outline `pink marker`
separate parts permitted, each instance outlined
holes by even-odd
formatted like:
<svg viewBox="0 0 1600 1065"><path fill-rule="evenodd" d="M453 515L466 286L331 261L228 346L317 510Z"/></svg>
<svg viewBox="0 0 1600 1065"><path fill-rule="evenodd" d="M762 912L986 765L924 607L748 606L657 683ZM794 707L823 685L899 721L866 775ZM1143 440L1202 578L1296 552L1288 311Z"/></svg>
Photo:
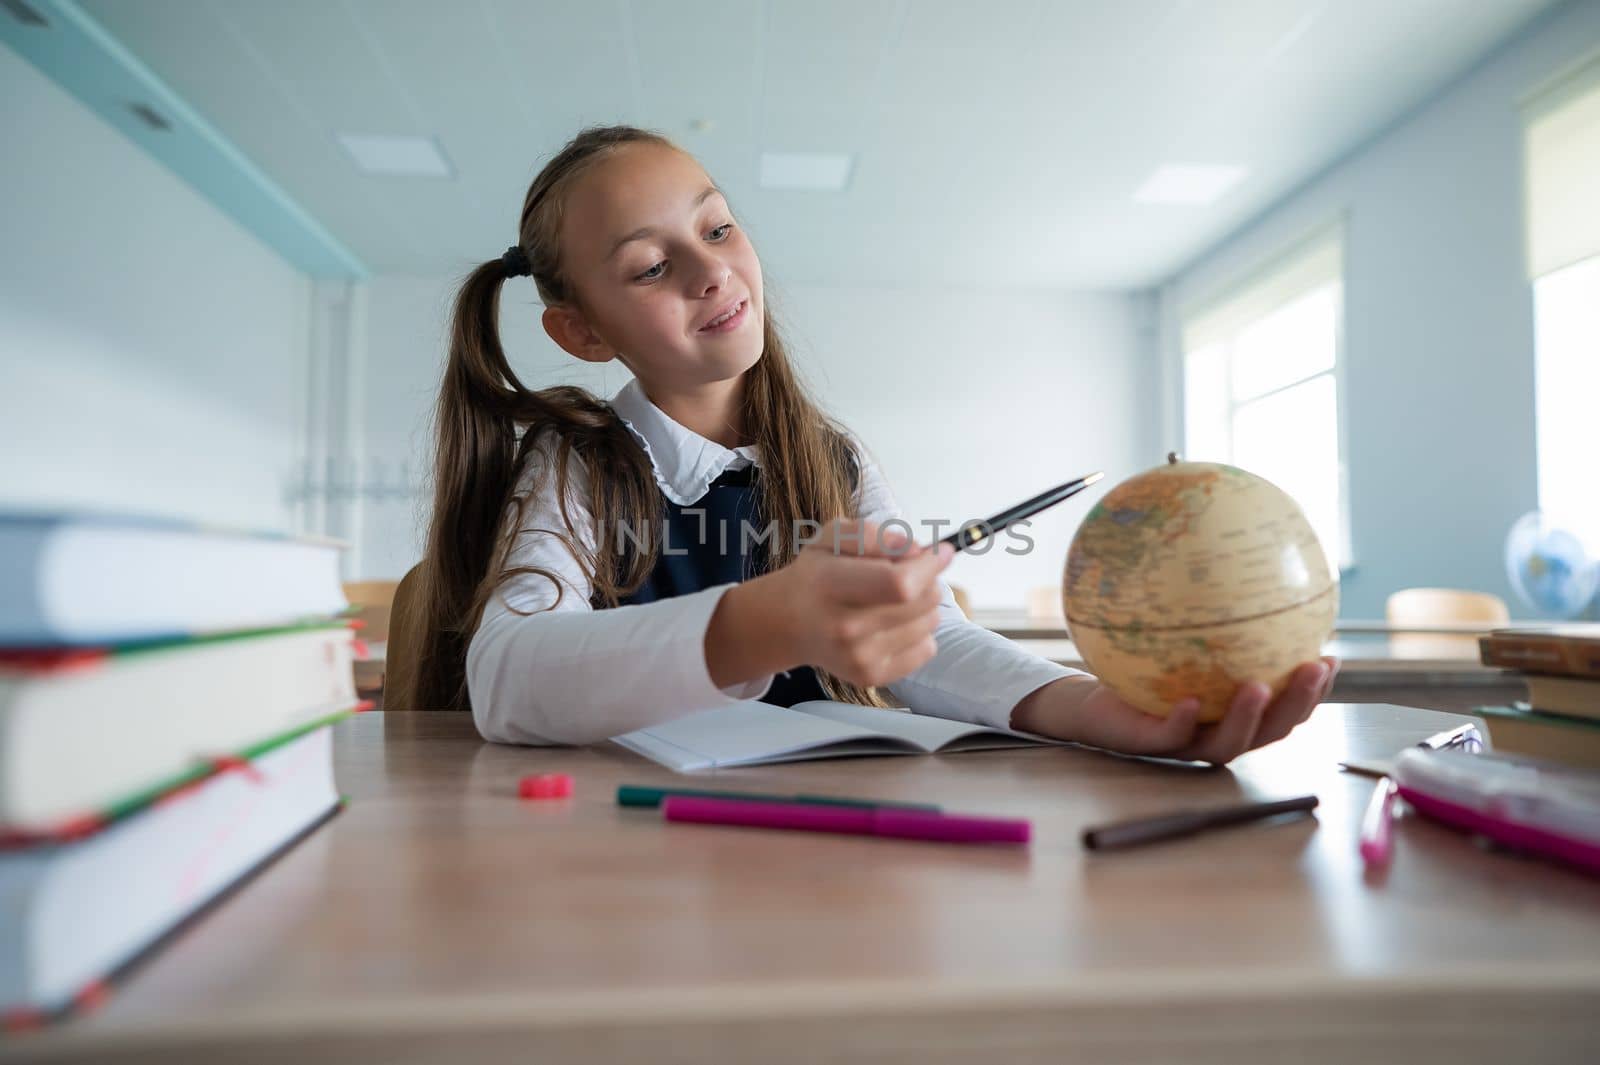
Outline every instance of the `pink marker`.
<svg viewBox="0 0 1600 1065"><path fill-rule="evenodd" d="M849 808L796 803L736 801L686 796L667 796L661 806L666 821L797 830L962 843L1027 843L1032 828L1027 820L968 817L922 811L887 808Z"/></svg>
<svg viewBox="0 0 1600 1065"><path fill-rule="evenodd" d="M1390 777L1384 777L1377 786L1362 821L1359 840L1359 853L1368 867L1381 867L1389 862L1392 852L1392 806L1397 793L1396 785Z"/></svg>

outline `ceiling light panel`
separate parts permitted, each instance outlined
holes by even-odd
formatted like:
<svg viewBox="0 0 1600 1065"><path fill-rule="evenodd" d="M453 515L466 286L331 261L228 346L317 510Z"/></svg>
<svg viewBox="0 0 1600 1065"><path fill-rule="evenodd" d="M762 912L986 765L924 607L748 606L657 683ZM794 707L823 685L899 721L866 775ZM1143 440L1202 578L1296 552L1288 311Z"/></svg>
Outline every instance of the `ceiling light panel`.
<svg viewBox="0 0 1600 1065"><path fill-rule="evenodd" d="M363 172L371 175L445 178L454 177L454 170L434 137L424 137L340 133L337 138Z"/></svg>

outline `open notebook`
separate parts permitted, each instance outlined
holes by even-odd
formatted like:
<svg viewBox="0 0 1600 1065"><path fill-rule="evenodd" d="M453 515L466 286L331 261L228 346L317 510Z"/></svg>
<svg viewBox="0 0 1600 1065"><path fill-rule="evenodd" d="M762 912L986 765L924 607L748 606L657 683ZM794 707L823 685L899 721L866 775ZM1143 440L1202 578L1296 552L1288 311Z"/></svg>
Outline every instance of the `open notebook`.
<svg viewBox="0 0 1600 1065"><path fill-rule="evenodd" d="M829 701L808 701L788 709L752 701L697 713L663 725L638 730L614 738L614 742L679 772L846 756L939 753L1046 745L1058 742L1033 735L916 714Z"/></svg>

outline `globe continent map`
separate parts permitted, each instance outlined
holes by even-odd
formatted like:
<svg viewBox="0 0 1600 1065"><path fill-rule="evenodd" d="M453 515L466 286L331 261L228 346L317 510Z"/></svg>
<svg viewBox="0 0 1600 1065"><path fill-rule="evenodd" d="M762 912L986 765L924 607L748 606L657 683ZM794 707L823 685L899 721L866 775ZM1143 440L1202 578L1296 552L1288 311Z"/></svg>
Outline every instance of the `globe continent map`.
<svg viewBox="0 0 1600 1065"><path fill-rule="evenodd" d="M1089 669L1128 703L1161 716L1187 695L1201 698L1201 721L1220 719L1240 685L1253 679L1268 683L1276 697L1296 665L1317 659L1338 615L1338 586L1315 533L1296 502L1271 482L1229 464L1179 461L1172 455L1168 464L1130 478L1111 490L1084 519L1069 548L1063 583L1063 599L1069 633Z"/></svg>

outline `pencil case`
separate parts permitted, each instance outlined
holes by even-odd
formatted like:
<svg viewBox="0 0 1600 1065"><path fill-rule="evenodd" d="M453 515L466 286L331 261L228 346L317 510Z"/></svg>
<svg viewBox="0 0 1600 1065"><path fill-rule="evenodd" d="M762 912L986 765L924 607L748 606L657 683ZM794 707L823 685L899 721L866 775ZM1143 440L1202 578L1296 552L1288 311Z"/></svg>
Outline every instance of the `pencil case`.
<svg viewBox="0 0 1600 1065"><path fill-rule="evenodd" d="M1508 848L1533 853L1600 875L1600 773L1517 756L1412 748L1399 754L1393 776L1399 795L1418 812L1430 818L1485 837Z"/></svg>

